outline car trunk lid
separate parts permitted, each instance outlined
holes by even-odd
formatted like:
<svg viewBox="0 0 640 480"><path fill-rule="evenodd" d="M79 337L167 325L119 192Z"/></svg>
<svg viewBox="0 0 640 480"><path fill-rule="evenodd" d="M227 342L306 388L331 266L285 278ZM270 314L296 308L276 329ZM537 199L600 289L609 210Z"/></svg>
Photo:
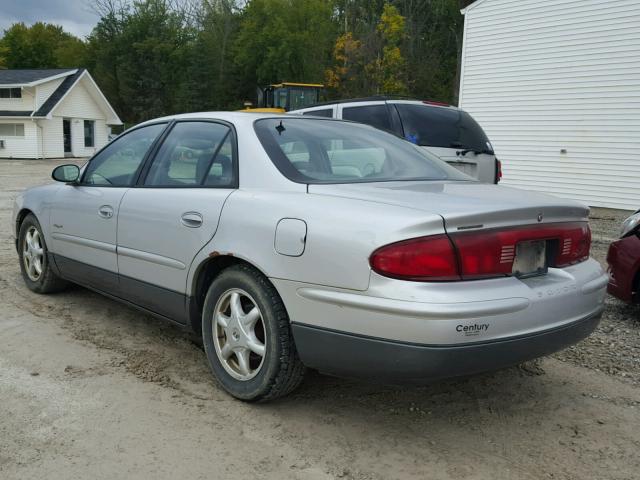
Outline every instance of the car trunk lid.
<svg viewBox="0 0 640 480"><path fill-rule="evenodd" d="M584 221L588 220L589 208L580 203L543 194L508 187L469 182L453 181L404 181L392 182L337 184L313 184L308 187L309 194L329 195L405 207L439 215L443 218L447 232L475 230L537 224Z"/></svg>

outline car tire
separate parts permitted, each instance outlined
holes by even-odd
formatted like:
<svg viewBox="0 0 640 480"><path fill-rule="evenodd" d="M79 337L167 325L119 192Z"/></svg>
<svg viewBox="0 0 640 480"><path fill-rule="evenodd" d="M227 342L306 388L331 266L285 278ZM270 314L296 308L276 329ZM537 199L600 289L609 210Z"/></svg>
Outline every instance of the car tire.
<svg viewBox="0 0 640 480"><path fill-rule="evenodd" d="M47 254L48 250L45 241L43 231L36 217L32 214L28 214L23 221L20 226L18 238L18 252L22 276L28 288L34 292L42 294L55 293L63 290L68 286L68 282L56 275L51 266Z"/></svg>
<svg viewBox="0 0 640 480"><path fill-rule="evenodd" d="M288 394L298 387L304 377L305 369L298 356L285 307L277 291L265 276L250 266L239 263L226 269L212 282L205 299L202 322L202 335L204 347L211 370L223 388L231 395L244 401L269 401Z"/></svg>

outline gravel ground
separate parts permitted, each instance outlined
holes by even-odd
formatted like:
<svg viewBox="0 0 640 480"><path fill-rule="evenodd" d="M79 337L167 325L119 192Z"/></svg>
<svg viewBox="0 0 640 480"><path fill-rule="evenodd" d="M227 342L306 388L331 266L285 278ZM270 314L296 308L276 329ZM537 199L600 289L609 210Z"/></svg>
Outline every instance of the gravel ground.
<svg viewBox="0 0 640 480"><path fill-rule="evenodd" d="M640 305L628 305L611 296L606 297L606 309L601 324L593 335L581 343L555 355L556 358L597 371L601 371L638 386L640 382ZM616 240L622 221L633 212L628 211L594 208L590 217L593 237L592 254L606 269L606 256L609 244Z"/></svg>
<svg viewBox="0 0 640 480"><path fill-rule="evenodd" d="M357 480L406 479L634 479L639 477L640 419L639 310L608 298L606 314L600 328L590 339L558 355L508 370L416 388L399 388L364 384L312 374L292 396L267 405L247 405L227 397L209 375L202 350L184 332L79 287L57 295L37 296L23 286L14 249L9 240L11 199L24 188L47 181L55 161L2 161L0 165L0 317L0 479L161 479L168 478L353 479ZM615 237L625 212L593 209L594 256L604 263L607 245Z"/></svg>

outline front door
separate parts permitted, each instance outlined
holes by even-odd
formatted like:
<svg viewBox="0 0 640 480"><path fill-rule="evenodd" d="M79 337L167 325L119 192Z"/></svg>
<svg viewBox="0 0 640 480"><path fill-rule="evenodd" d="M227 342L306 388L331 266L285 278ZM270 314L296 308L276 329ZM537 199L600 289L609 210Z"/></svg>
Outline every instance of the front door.
<svg viewBox="0 0 640 480"><path fill-rule="evenodd" d="M167 124L157 124L134 130L118 139L90 160L79 184L68 184L59 189L53 201L51 212L51 240L50 250L55 255L56 263L65 277L91 287L115 293L118 284L117 277L118 268L116 251L117 217L120 202L128 189L136 179L147 152Z"/></svg>
<svg viewBox="0 0 640 480"><path fill-rule="evenodd" d="M214 236L225 200L237 186L237 173L233 132L227 124L202 121L178 121L164 141L145 175L142 185L130 189L125 195L120 206L118 220L118 262L121 287L128 300L179 322L186 323L185 299L187 275L192 261L205 244Z"/></svg>
<svg viewBox="0 0 640 480"><path fill-rule="evenodd" d="M71 121L68 119L63 119L63 136L64 152L65 156L72 156L71 127Z"/></svg>

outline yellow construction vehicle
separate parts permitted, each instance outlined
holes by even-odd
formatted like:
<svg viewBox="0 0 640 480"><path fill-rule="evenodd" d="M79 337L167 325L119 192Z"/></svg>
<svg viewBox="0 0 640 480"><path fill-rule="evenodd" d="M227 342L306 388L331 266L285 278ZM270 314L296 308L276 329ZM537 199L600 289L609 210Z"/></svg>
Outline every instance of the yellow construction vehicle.
<svg viewBox="0 0 640 480"><path fill-rule="evenodd" d="M250 104L246 104L246 111L276 113L283 113L291 110L295 110L312 106L320 101L320 94L325 85L320 84L311 84L301 83L283 82L278 84L273 84L266 87L257 89L257 104L255 108Z"/></svg>

